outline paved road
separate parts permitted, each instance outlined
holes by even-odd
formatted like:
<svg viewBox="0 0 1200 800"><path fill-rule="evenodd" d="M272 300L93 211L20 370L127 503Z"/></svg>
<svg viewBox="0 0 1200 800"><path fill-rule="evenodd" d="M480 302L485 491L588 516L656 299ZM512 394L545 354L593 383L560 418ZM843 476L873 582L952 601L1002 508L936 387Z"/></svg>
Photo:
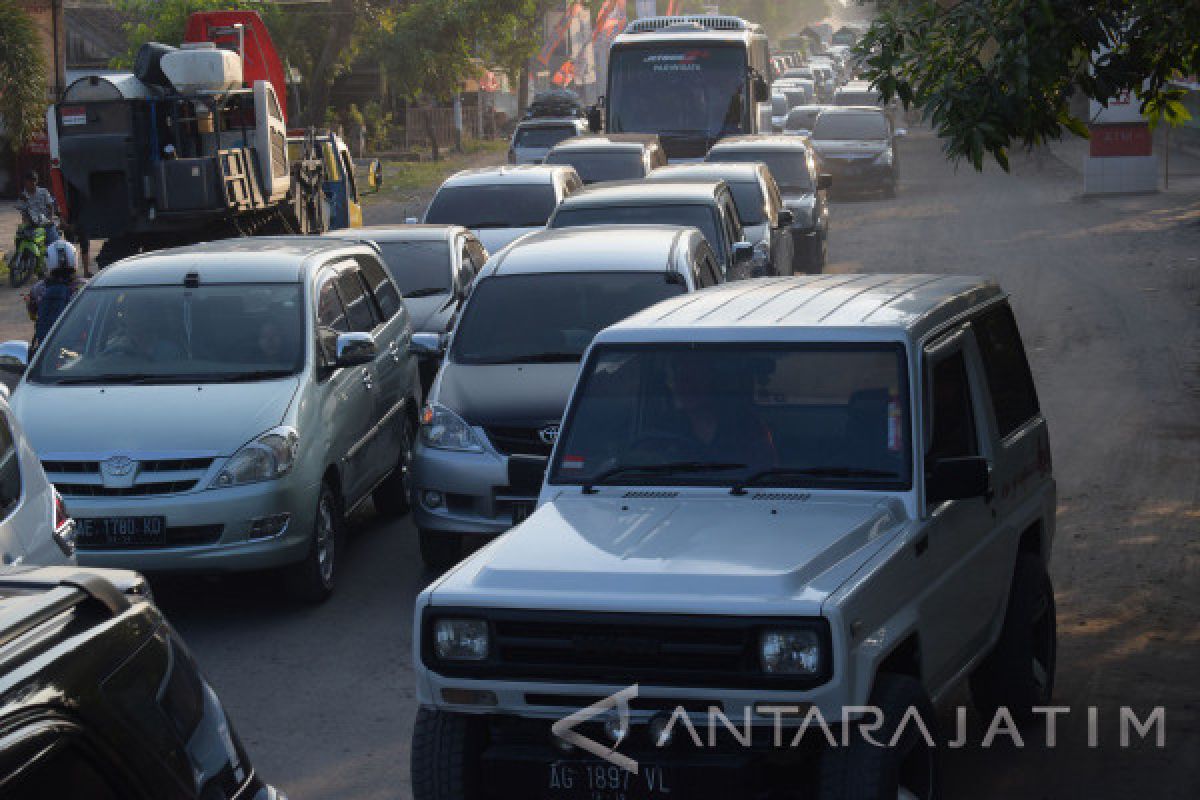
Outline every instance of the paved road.
<svg viewBox="0 0 1200 800"><path fill-rule="evenodd" d="M953 750L945 754L949 798L1036 798L1117 797L1192 798L1200 795L1200 741L1196 703L1200 642L1200 179L1173 175L1171 194L1105 200L1078 198L1077 148L1063 148L1065 160L1017 158L1013 175L956 170L942 161L934 139L919 132L904 143L904 177L899 200L838 203L830 247L833 271L970 272L994 275L1013 293L1050 425L1061 498L1059 534L1052 566L1059 608L1060 648L1057 701L1075 709L1060 729L1057 750L1036 747ZM296 798L408 798L408 737L413 715L410 649L412 599L429 576L419 567L412 529L406 522L385 525L366 515L356 522L336 598L319 609L296 609L273 587L252 580L158 584L162 605L186 636L229 708L261 772ZM1119 749L1117 708L1124 703L1144 713L1158 704L1167 708L1167 748ZM1082 727L1088 705L1099 706L1099 749L1088 750ZM983 734L972 711L974 741Z"/></svg>

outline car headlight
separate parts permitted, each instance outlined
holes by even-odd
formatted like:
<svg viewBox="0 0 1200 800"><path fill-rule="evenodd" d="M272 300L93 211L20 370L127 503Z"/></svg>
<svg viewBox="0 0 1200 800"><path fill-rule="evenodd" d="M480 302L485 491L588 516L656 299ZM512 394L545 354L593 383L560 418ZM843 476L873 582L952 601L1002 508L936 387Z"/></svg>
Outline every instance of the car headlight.
<svg viewBox="0 0 1200 800"><path fill-rule="evenodd" d="M482 448L468 424L450 409L435 404L426 406L422 412L420 428L420 438L423 444L431 448L460 451L481 452Z"/></svg>
<svg viewBox="0 0 1200 800"><path fill-rule="evenodd" d="M295 463L298 447L298 433L290 427L279 427L266 432L242 447L229 459L213 481L210 488L224 488L277 479L287 474Z"/></svg>
<svg viewBox="0 0 1200 800"><path fill-rule="evenodd" d="M890 148L885 150L874 159L874 163L879 165L890 166L893 160L893 152Z"/></svg>
<svg viewBox="0 0 1200 800"><path fill-rule="evenodd" d="M787 675L817 675L821 667L821 651L820 638L815 631L804 629L778 629L776 630L763 630L760 634L760 661L763 671L768 674Z"/></svg>
<svg viewBox="0 0 1200 800"><path fill-rule="evenodd" d="M486 620L474 619L450 619L435 620L433 633L435 653L440 660L467 661L482 661L488 657L490 641L488 626Z"/></svg>

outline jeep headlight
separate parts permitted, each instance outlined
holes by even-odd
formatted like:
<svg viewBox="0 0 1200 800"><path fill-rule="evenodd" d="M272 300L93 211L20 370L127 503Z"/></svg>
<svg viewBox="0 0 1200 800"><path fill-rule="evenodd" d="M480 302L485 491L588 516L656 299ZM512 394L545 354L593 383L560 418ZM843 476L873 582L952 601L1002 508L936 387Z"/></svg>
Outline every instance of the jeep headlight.
<svg viewBox="0 0 1200 800"><path fill-rule="evenodd" d="M893 160L893 152L890 147L879 154L874 160L875 165L890 166Z"/></svg>
<svg viewBox="0 0 1200 800"><path fill-rule="evenodd" d="M489 652L489 633L487 621L479 619L462 619L449 618L435 620L433 632L435 654L440 660L459 661L481 661L487 659Z"/></svg>
<svg viewBox="0 0 1200 800"><path fill-rule="evenodd" d="M266 432L242 447L229 459L213 481L210 488L224 488L277 479L287 474L295 463L298 447L298 433L290 427L279 427Z"/></svg>
<svg viewBox="0 0 1200 800"><path fill-rule="evenodd" d="M821 665L821 653L820 638L815 631L804 629L768 629L760 632L760 662L763 670L766 674L813 676L819 673Z"/></svg>
<svg viewBox="0 0 1200 800"><path fill-rule="evenodd" d="M420 428L420 440L428 447L446 450L481 452L482 448L468 424L459 416L448 408L434 404L425 407L422 412Z"/></svg>

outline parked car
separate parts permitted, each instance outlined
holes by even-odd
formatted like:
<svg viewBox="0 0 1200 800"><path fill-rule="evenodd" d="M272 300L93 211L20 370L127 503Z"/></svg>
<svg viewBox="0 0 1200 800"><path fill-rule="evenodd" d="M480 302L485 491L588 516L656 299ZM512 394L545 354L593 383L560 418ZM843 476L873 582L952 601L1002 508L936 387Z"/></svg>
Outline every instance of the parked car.
<svg viewBox="0 0 1200 800"><path fill-rule="evenodd" d="M549 221L548 228L555 229L587 226L645 224L696 227L703 233L716 254L721 271L728 280L749 276L754 256L754 246L745 239L730 189L724 182L696 183L649 183L637 181L591 187L576 194L561 204Z"/></svg>
<svg viewBox="0 0 1200 800"><path fill-rule="evenodd" d="M467 229L457 225L400 225L367 227L353 231L335 231L325 234L337 238L363 240L373 243L379 250L392 282L402 295L414 332L441 334L451 331L475 277L487 261L488 255L476 236ZM440 362L437 358L422 357L418 359L423 393L427 393Z"/></svg>
<svg viewBox="0 0 1200 800"><path fill-rule="evenodd" d="M719 283L723 279L710 246L696 229L646 226L553 230L531 235L491 259L478 280L450 342L443 365L423 413L414 462L414 520L419 532L421 556L427 565L441 570L459 559L463 537L501 534L531 511L541 484L543 470L582 354L598 330L661 299ZM418 337L417 345L441 349L440 344Z"/></svg>
<svg viewBox="0 0 1200 800"><path fill-rule="evenodd" d="M617 774L619 790L642 797L726 797L937 798L939 722L932 705L967 676L984 720L1001 708L1024 722L1051 701L1055 667L1055 600L1047 567L1055 532L1056 495L1047 430L1013 316L1001 288L985 279L942 275L834 275L754 281L664 301L599 333L585 359L551 458L537 509L527 520L425 589L415 602L417 714L412 742L412 775L418 798L451 796L449 788L503 775L503 796L547 796L547 785L587 785L588 776ZM607 760L618 748L639 770L627 774Z"/></svg>
<svg viewBox="0 0 1200 800"><path fill-rule="evenodd" d="M600 182L638 179L667 163L667 157L656 134L598 134L578 137L563 141L554 147L546 157L545 163L573 166L585 185Z"/></svg>
<svg viewBox="0 0 1200 800"><path fill-rule="evenodd" d="M783 133L790 135L805 136L810 136L817 117L828 106L820 105L801 105L791 109L784 123Z"/></svg>
<svg viewBox="0 0 1200 800"><path fill-rule="evenodd" d="M87 798L91 800L207 800L218 797L233 800L287 800L258 776L216 693L205 680L183 641L152 603L121 591L95 571L76 568L67 575L53 569L0 568L0 645L4 652L0 676L0 795L8 800Z"/></svg>
<svg viewBox="0 0 1200 800"><path fill-rule="evenodd" d="M794 261L792 228L793 213L785 207L778 186L765 164L757 163L716 162L670 166L657 170L645 179L649 182L685 183L691 182L706 183L723 180L730 188L745 240L755 245L755 257L750 269L755 276L792 274Z"/></svg>
<svg viewBox="0 0 1200 800"><path fill-rule="evenodd" d="M13 412L76 520L79 564L151 571L220 571L284 568L298 596L318 602L332 592L347 514L370 496L382 514L407 512L409 466L421 394L416 361L407 351L413 328L399 294L374 248L366 244L313 237L271 237L213 242L129 258L108 267L81 290L38 351L13 396Z"/></svg>
<svg viewBox="0 0 1200 800"><path fill-rule="evenodd" d="M494 253L521 236L544 227L549 216L561 201L582 187L582 182L574 170L566 166L525 166L491 167L461 171L447 179L436 192L423 220L426 224L459 225L471 230L489 253Z"/></svg>
<svg viewBox="0 0 1200 800"><path fill-rule="evenodd" d="M898 189L899 173L899 158L894 139L905 135L904 130L895 131L887 115L878 108L852 106L828 108L817 117L810 139L818 157L822 170L831 174L840 190L881 191L885 197L895 197Z"/></svg>
<svg viewBox="0 0 1200 800"><path fill-rule="evenodd" d="M788 97L779 91L774 91L771 96L772 110L771 108L772 130L775 132L782 132L784 124L789 110Z"/></svg>
<svg viewBox="0 0 1200 800"><path fill-rule="evenodd" d="M507 161L512 164L540 164L551 149L563 140L588 133L587 119L569 117L567 118L534 118L521 121L517 126L511 139Z"/></svg>
<svg viewBox="0 0 1200 800"><path fill-rule="evenodd" d="M795 272L820 272L826 262L829 225L829 209L827 192L832 182L828 175L818 173L816 160L807 139L799 137L750 135L726 138L715 144L706 157L707 162L761 162L767 165L781 192L784 205L793 215L792 231Z"/></svg>

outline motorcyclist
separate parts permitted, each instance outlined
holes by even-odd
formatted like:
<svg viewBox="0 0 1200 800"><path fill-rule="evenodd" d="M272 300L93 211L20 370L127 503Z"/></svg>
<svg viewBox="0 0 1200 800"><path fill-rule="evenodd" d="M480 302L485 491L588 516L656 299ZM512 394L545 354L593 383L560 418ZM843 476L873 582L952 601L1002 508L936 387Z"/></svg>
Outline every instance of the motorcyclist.
<svg viewBox="0 0 1200 800"><path fill-rule="evenodd" d="M35 284L28 295L27 308L30 318L36 324L31 346L35 349L41 344L74 295L85 283L78 278L75 266L77 258L73 247L63 239L51 246L50 260L53 264L47 277Z"/></svg>
<svg viewBox="0 0 1200 800"><path fill-rule="evenodd" d="M54 221L58 211L54 197L48 190L40 186L38 173L32 170L24 175L22 190L18 197L16 208L20 211L26 224L42 228L45 232L45 242L47 246L54 243L60 236Z"/></svg>

